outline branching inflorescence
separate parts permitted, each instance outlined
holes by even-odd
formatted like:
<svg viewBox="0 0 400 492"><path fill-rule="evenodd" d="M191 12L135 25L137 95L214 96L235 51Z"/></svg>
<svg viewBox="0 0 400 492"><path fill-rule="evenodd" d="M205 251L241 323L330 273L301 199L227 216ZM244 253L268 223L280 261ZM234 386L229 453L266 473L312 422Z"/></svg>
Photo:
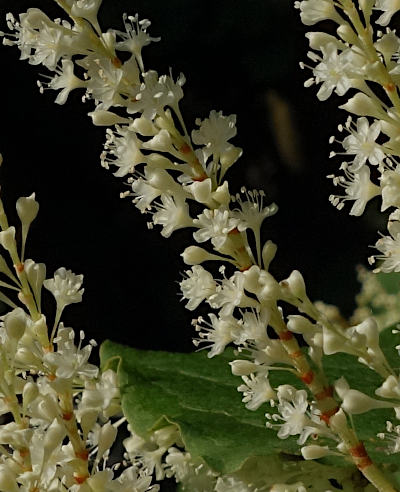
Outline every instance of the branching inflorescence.
<svg viewBox="0 0 400 492"><path fill-rule="evenodd" d="M39 82L40 90L51 89L58 91L56 102L64 105L72 89L84 90L84 99L93 101L96 109L89 113L95 125L108 127L100 164L127 182L129 188L120 195L129 198L140 211L148 215L149 227L160 226L164 238L181 228L192 228L194 242L181 253L188 267L180 283L183 299L191 312L202 303L210 309L208 316L195 319L195 346L209 350L209 358L221 354L229 344L236 346L237 359L230 362L233 374L243 378L238 388L249 411L266 405L266 425L284 439L295 435L305 461L335 455L351 461L380 492L395 490L381 469L374 464L352 425L352 416L383 408L394 409L394 418L400 416L400 383L398 370L391 367L380 347L378 323L366 315L357 325L344 327L309 300L302 275L295 269L287 279L278 282L268 270L278 248L271 240L262 243L260 231L263 221L277 212L277 205L266 203L263 191L242 189L232 197L225 174L243 152L229 141L236 135L236 116L213 111L190 132L184 122L179 104L183 96L184 76L161 75L145 67L141 50L154 40L147 31L151 22L124 14L125 31L110 29L103 33L97 18L101 0L55 0L71 19L51 21L41 10L32 7L17 20L10 13L7 18L10 33L4 35L4 44L18 46L21 57L54 73L47 82ZM23 246L17 250L13 229L1 213L1 245L9 252L17 278L1 259L1 270L14 283L1 286L17 290L25 311L1 294L13 310L4 319L2 342L11 348L1 352L4 411L13 414L12 431L3 426L0 433L14 432L4 442L0 490L42 490L121 490L149 490L149 473L156 472L156 479L173 474L181 482L184 467L191 469L174 429L156 434L153 449L133 435L127 442L133 464L117 478L98 470L116 436L116 424L109 423L113 398L118 396L112 371L97 379L97 369L86 362L92 345L74 347L73 332L59 323L64 306L81 300L81 278L64 269L57 270L53 280L45 280L44 266L23 258L27 229L38 208L34 197L20 199L17 205L22 223ZM394 31L375 32L370 21L375 9L382 12L376 23L386 26L397 9L397 2L381 0L305 0L295 3L306 26L328 19L337 25L337 36L320 32L308 32L312 76L305 85L319 84L318 98L325 101L334 92L341 96L352 93L342 108L354 115L339 127L343 139L331 138L332 145L344 147L331 153L344 156L341 176L332 176L334 185L343 187L346 193L329 198L339 209L352 199L351 215L362 215L368 200L382 194L382 210L391 209L388 226L390 235L377 240L379 272L400 271L400 202L399 131L400 127L399 68L400 41ZM379 375L381 383L375 389L376 399L350 387L344 376L332 383L324 371L324 356L347 353ZM187 490L225 490L260 490L232 485L232 479L209 473L202 483L196 471L197 483ZM40 290L43 283L57 299L57 314L50 337L40 307ZM399 453L399 431L391 422L379 436L390 440L387 453ZM301 386L274 385L270 374L282 370L297 377ZM288 486L278 484L272 490L305 490L301 482ZM45 441L40 459L32 453L37 438ZM89 464L85 440L92 442L94 459ZM4 489L6 481L19 484ZM105 482L109 488L91 485ZM160 462L167 451L166 465ZM35 352L25 348L33 344Z"/></svg>

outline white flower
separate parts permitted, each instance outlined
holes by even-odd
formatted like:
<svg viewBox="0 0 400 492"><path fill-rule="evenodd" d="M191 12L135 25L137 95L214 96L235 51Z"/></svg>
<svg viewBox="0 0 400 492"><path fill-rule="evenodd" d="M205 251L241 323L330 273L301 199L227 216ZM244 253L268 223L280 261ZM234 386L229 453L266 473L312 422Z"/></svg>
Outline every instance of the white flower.
<svg viewBox="0 0 400 492"><path fill-rule="evenodd" d="M64 58L61 62L63 66L59 67L59 66L55 68L56 75L50 81L47 85L47 87L52 89L57 90L61 89L59 93L56 98L55 103L62 105L66 102L69 94L74 89L82 87L86 87L87 82L82 80L75 76L74 71L74 63L69 59Z"/></svg>
<svg viewBox="0 0 400 492"><path fill-rule="evenodd" d="M132 200L136 207L143 213L151 209L151 204L157 197L161 195L161 191L153 186L145 179L141 177L137 179L132 181L132 188L134 199Z"/></svg>
<svg viewBox="0 0 400 492"><path fill-rule="evenodd" d="M103 110L107 110L112 106L125 105L125 102L120 93L126 94L130 97L135 97L139 83L138 75L135 80L131 80L128 87L122 83L124 76L124 71L123 67L117 68L109 57L99 56L99 54L95 53L77 61L78 65L86 69L87 85L87 94L94 98L98 103L97 108Z"/></svg>
<svg viewBox="0 0 400 492"><path fill-rule="evenodd" d="M350 75L350 68L348 57L345 52L338 54L337 46L333 43L328 43L327 45L320 48L323 55L322 59L314 54L315 59L320 59L321 61L313 70L314 75L317 83L322 82L322 84L317 94L318 99L322 101L327 100L331 95L334 89L338 95L343 96L352 85L352 81Z"/></svg>
<svg viewBox="0 0 400 492"><path fill-rule="evenodd" d="M73 32L71 28L66 24L62 26L52 22L40 9L30 9L25 13L19 15L20 19L19 24L10 13L7 17L9 27L14 31L11 35L17 39L15 41L7 40L7 44L16 44L21 51L21 59L27 59L29 63L35 65L42 64L50 70L54 70L60 58L73 55L75 51L73 48L74 37L77 37L77 33Z"/></svg>
<svg viewBox="0 0 400 492"><path fill-rule="evenodd" d="M276 392L272 388L268 379L268 372L260 372L259 373L250 375L250 377L244 375L242 378L245 384L240 385L237 389L238 391L243 393L243 397L242 402L246 403L246 408L250 410L256 410L264 403L276 399Z"/></svg>
<svg viewBox="0 0 400 492"><path fill-rule="evenodd" d="M400 8L400 0L376 0L375 5L375 9L383 11L383 14L377 19L376 23L384 26L388 25L392 17Z"/></svg>
<svg viewBox="0 0 400 492"><path fill-rule="evenodd" d="M155 204L154 206L157 211L153 214L153 223L156 225L162 225L161 236L168 238L175 230L191 226L193 222L189 214L189 208L186 202L182 201L175 201L173 196L165 194L161 194L161 204Z"/></svg>
<svg viewBox="0 0 400 492"><path fill-rule="evenodd" d="M380 188L370 181L370 170L368 166L364 165L356 171L351 171L346 163L343 163L341 168L344 172L345 176L336 177L331 175L327 177L333 178L333 183L336 187L338 185L345 188L346 196L332 195L328 198L332 204L340 210L343 208L345 200L354 200L354 203L350 211L350 215L359 216L364 212L367 202L376 196L380 194Z"/></svg>
<svg viewBox="0 0 400 492"><path fill-rule="evenodd" d="M73 379L77 377L81 377L91 379L97 377L98 371L98 367L87 362L90 356L93 346L93 342L81 348L83 334L81 334L79 346L75 346L74 341L74 329L64 327L61 322L56 337L53 341L57 344L57 351L46 353L43 358L44 364L51 368L51 372L60 378L67 379Z"/></svg>
<svg viewBox="0 0 400 492"><path fill-rule="evenodd" d="M166 194L173 195L175 199L184 199L185 194L181 186L177 184L169 173L163 169L151 166L146 166L144 170L144 176L137 179L132 179L133 202L138 209L143 213L151 209L151 203L162 194Z"/></svg>
<svg viewBox="0 0 400 492"><path fill-rule="evenodd" d="M292 435L299 435L298 444L304 444L311 434L321 434L333 437L332 434L324 423L322 423L319 417L311 407L309 410L309 404L306 390L299 390L289 385L280 385L277 389L277 397L279 402L277 406L279 414L272 415L266 414L267 419L276 421L283 420L284 424L273 424L269 422L266 423L267 427L272 428L278 428L278 438L285 439Z"/></svg>
<svg viewBox="0 0 400 492"><path fill-rule="evenodd" d="M278 410L282 418L285 422L281 427L277 436L283 439L288 437L290 435L302 434L308 421L306 414L309 405L307 393L305 390L295 390L294 388L287 385L279 386L277 395L279 400Z"/></svg>
<svg viewBox="0 0 400 492"><path fill-rule="evenodd" d="M117 166L118 170L113 174L118 177L122 177L133 172L136 165L146 162L146 158L140 150L142 142L137 137L135 132L128 126L118 126L117 124L115 131L108 129L106 131L106 142L104 146L104 151L101 155L101 160L102 166L108 169L109 165Z"/></svg>
<svg viewBox="0 0 400 492"><path fill-rule="evenodd" d="M108 418L120 412L120 396L117 375L113 370L108 370L102 373L98 381L94 384L93 380L85 379L85 385L76 413L77 418L81 425L86 437L97 419L98 414L103 413L104 417Z"/></svg>
<svg viewBox="0 0 400 492"><path fill-rule="evenodd" d="M239 231L243 231L248 228L258 232L264 219L275 214L279 210L275 202L268 206L263 207L263 202L265 194L263 191L253 190L248 191L242 187L241 192L244 196L244 200L240 194L236 194L233 201L237 202L240 208L235 208L233 211L232 216L240 220L237 227Z"/></svg>
<svg viewBox="0 0 400 492"><path fill-rule="evenodd" d="M228 344L235 340L240 329L238 322L233 316L222 316L218 318L214 313L210 313L209 316L211 323L209 323L202 318L198 318L196 326L196 331L199 332L199 338L193 340L194 346L199 346L200 343L208 343L204 348L211 349L208 354L208 357L211 358L222 353Z"/></svg>
<svg viewBox="0 0 400 492"><path fill-rule="evenodd" d="M295 8L300 9L300 15L302 23L306 25L312 25L322 20L331 19L339 23L340 23L341 19L339 15L335 9L332 0L305 0L301 1L295 1Z"/></svg>
<svg viewBox="0 0 400 492"><path fill-rule="evenodd" d="M128 112L133 113L142 112L145 119L153 120L159 114L163 114L165 106L169 106L173 108L177 107L179 101L183 96L182 87L186 81L182 73L175 83L170 76L164 75L159 77L156 71L149 71L143 74L144 81L141 85L139 90L135 98L130 100L128 107Z"/></svg>
<svg viewBox="0 0 400 492"><path fill-rule="evenodd" d="M242 272L237 271L229 278L224 278L221 283L217 288L215 294L209 297L208 301L211 307L215 309L220 309L220 316L228 316L232 314L235 307L258 307L259 303L255 300L247 296L244 291L244 286L245 278Z"/></svg>
<svg viewBox="0 0 400 492"><path fill-rule="evenodd" d="M139 21L138 15L132 16L128 16L124 13L123 18L124 25L126 32L115 30L114 32L123 40L116 43L116 48L121 51L130 51L136 58L143 73L143 63L141 53L144 46L146 46L152 42L156 42L160 40L160 37L154 38L150 37L146 30L151 24L150 20L145 19Z"/></svg>
<svg viewBox="0 0 400 492"><path fill-rule="evenodd" d="M238 345L242 344L246 344L246 342L251 341L260 349L264 349L268 344L270 340L267 334L267 329L269 318L269 310L262 308L261 312L250 310L244 312L242 317L243 325L240 333L240 337L235 341Z"/></svg>
<svg viewBox="0 0 400 492"><path fill-rule="evenodd" d="M194 226L200 228L192 234L194 238L199 244L210 239L215 248L218 249L222 247L226 241L228 233L238 226L238 219L234 218L229 210L224 207L221 207L217 209L206 209L195 219L193 221Z"/></svg>
<svg viewBox="0 0 400 492"><path fill-rule="evenodd" d="M217 112L214 110L210 112L209 117L203 120L197 119L196 124L201 128L192 131L192 139L195 144L204 146L203 151L206 159L213 154L218 157L229 151L232 146L228 141L236 135L236 115L223 116L222 111Z"/></svg>
<svg viewBox="0 0 400 492"><path fill-rule="evenodd" d="M84 289L80 289L83 279L83 275L76 275L70 270L66 270L63 266L55 272L53 279L48 279L43 282L44 287L52 293L56 300L58 308L62 309L69 304L81 302Z"/></svg>
<svg viewBox="0 0 400 492"><path fill-rule="evenodd" d="M356 171L362 167L367 160L373 165L379 165L383 160L385 156L380 145L375 142L381 131L381 126L380 121L376 121L370 126L366 117L357 118L356 129L351 129L351 119L346 126L351 134L343 140L343 146L347 154L354 154L355 156L354 160L351 166L349 166L350 171Z"/></svg>
<svg viewBox="0 0 400 492"><path fill-rule="evenodd" d="M185 271L186 278L183 279L179 284L182 292L183 298L188 300L186 307L187 309L192 310L196 309L203 300L210 297L216 291L216 283L211 274L200 265L194 265L191 270Z"/></svg>

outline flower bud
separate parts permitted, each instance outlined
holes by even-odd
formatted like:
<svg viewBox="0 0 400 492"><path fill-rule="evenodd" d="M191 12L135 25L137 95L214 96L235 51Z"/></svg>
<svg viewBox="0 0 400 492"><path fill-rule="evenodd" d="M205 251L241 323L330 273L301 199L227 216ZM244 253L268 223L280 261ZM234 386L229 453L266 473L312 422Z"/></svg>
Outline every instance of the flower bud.
<svg viewBox="0 0 400 492"><path fill-rule="evenodd" d="M7 229L0 232L0 242L1 246L8 251L12 251L15 246L15 227L12 226L7 228Z"/></svg>
<svg viewBox="0 0 400 492"><path fill-rule="evenodd" d="M54 419L53 421L46 431L43 444L46 451L51 452L60 444L61 444L66 434L66 429L64 425L57 420L59 419Z"/></svg>
<svg viewBox="0 0 400 492"><path fill-rule="evenodd" d="M387 115L375 101L364 93L359 92L354 96L347 101L344 105L339 106L339 108L359 116L370 116L374 117L378 119L386 119Z"/></svg>
<svg viewBox="0 0 400 492"><path fill-rule="evenodd" d="M366 15L367 17L371 15L372 14L372 10L374 6L375 2L375 0L359 0L359 5L364 14L364 18Z"/></svg>
<svg viewBox="0 0 400 492"><path fill-rule="evenodd" d="M33 352L26 347L22 347L17 350L17 352L15 358L16 361L23 366L38 369L42 369L42 361L32 353Z"/></svg>
<svg viewBox="0 0 400 492"><path fill-rule="evenodd" d="M306 318L300 315L288 315L288 321L287 326L290 331L296 333L300 334L311 333L315 332L316 328L314 324L312 323Z"/></svg>
<svg viewBox="0 0 400 492"><path fill-rule="evenodd" d="M26 409L29 404L37 397L38 393L38 389L37 384L33 383L32 381L28 381L24 386L22 394L23 400L23 405L25 409Z"/></svg>
<svg viewBox="0 0 400 492"><path fill-rule="evenodd" d="M46 265L43 263L35 263L32 259L27 259L24 263L24 269L26 273L29 282L31 286L36 300L40 308L41 291L43 283L46 277Z"/></svg>
<svg viewBox="0 0 400 492"><path fill-rule="evenodd" d="M229 185L227 181L224 181L222 185L218 186L216 190L212 193L212 198L220 204L223 205L228 205L230 201Z"/></svg>
<svg viewBox="0 0 400 492"><path fill-rule="evenodd" d="M303 446L301 449L301 453L304 459L306 460L310 460L319 459L328 455L332 453L331 452L327 446L311 445L307 445L309 446Z"/></svg>
<svg viewBox="0 0 400 492"><path fill-rule="evenodd" d="M115 440L117 433L117 428L113 426L110 422L108 422L101 427L98 438L98 443L97 460L101 459L105 452L111 447Z"/></svg>
<svg viewBox="0 0 400 492"><path fill-rule="evenodd" d="M232 374L236 376L246 376L257 371L260 367L260 366L252 362L244 360L235 360L231 362L228 363L231 367Z"/></svg>
<svg viewBox="0 0 400 492"><path fill-rule="evenodd" d="M373 317L368 318L358 325L354 327L358 334L363 335L366 339L366 344L368 348L374 351L380 350L379 343L379 332L378 325Z"/></svg>
<svg viewBox="0 0 400 492"><path fill-rule="evenodd" d="M395 405L391 403L374 399L359 391L351 388L343 376L334 383L335 391L342 400L342 409L349 414L361 414L373 409L382 408L393 408Z"/></svg>
<svg viewBox="0 0 400 492"><path fill-rule="evenodd" d="M200 247L196 246L188 246L181 255L185 264L188 265L197 265L205 261L210 260L219 260L222 258L216 255L215 255L208 252L204 249Z"/></svg>
<svg viewBox="0 0 400 492"><path fill-rule="evenodd" d="M12 311L5 316L4 321L4 325L8 336L13 339L19 340L23 335L26 329L27 317L25 313L21 308L17 308Z"/></svg>
<svg viewBox="0 0 400 492"><path fill-rule="evenodd" d="M352 44L357 44L358 42L358 38L354 32L354 30L347 24L341 24L337 29L337 33L338 35L344 42Z"/></svg>
<svg viewBox="0 0 400 492"><path fill-rule="evenodd" d="M20 197L16 203L16 207L17 213L24 228L28 228L33 221L36 217L38 213L39 207L39 203L35 199L35 193L33 193L28 197Z"/></svg>
<svg viewBox="0 0 400 492"><path fill-rule="evenodd" d="M395 407L395 404L374 399L359 391L353 389L349 389L344 396L343 401L341 405L345 412L352 414L360 414L365 413L373 409L384 408L391 408Z"/></svg>
<svg viewBox="0 0 400 492"><path fill-rule="evenodd" d="M51 422L56 418L59 416L59 409L57 403L49 397L43 396L43 398L39 403L37 409L39 413L40 416L46 420Z"/></svg>
<svg viewBox="0 0 400 492"><path fill-rule="evenodd" d="M207 203L211 199L212 183L210 177L201 181L197 181L185 187L193 196L195 200L201 203Z"/></svg>
<svg viewBox="0 0 400 492"><path fill-rule="evenodd" d="M329 423L330 426L333 431L339 434L340 433L347 430L347 419L345 414L343 410L341 409L340 409L330 418Z"/></svg>
<svg viewBox="0 0 400 492"><path fill-rule="evenodd" d="M126 123L130 123L132 121L128 118L122 117L110 111L102 110L98 110L87 113L92 119L93 124L96 126L112 126L116 124Z"/></svg>
<svg viewBox="0 0 400 492"><path fill-rule="evenodd" d="M263 263L265 270L268 270L270 264L274 258L277 251L277 245L270 240L268 240L264 245L262 251L262 257Z"/></svg>
<svg viewBox="0 0 400 492"><path fill-rule="evenodd" d="M36 335L42 346L46 346L49 343L48 338L48 329L45 316L41 315L42 316L38 320L33 323L32 328L33 333Z"/></svg>
<svg viewBox="0 0 400 492"><path fill-rule="evenodd" d="M138 118L137 118L132 122L131 127L133 130L143 136L154 136L158 131L158 130L155 126L149 119L142 116Z"/></svg>
<svg viewBox="0 0 400 492"><path fill-rule="evenodd" d="M241 156L243 152L241 148L233 146L230 146L226 151L221 154L220 159L222 174L226 174L225 173Z"/></svg>
<svg viewBox="0 0 400 492"><path fill-rule="evenodd" d="M345 344L345 340L341 337L325 326L323 326L323 350L325 355L331 355L340 351L343 351Z"/></svg>
<svg viewBox="0 0 400 492"><path fill-rule="evenodd" d="M298 299L303 300L307 298L305 285L304 280L300 272L296 270L293 270L289 277L285 280L279 283L284 288L288 288L291 294L298 298Z"/></svg>

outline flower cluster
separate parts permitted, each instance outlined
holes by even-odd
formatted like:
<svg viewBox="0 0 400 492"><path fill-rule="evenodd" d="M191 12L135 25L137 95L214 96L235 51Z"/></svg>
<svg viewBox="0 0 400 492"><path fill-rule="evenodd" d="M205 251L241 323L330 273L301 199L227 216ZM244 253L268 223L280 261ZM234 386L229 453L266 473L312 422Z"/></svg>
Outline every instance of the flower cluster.
<svg viewBox="0 0 400 492"><path fill-rule="evenodd" d="M353 202L349 215L361 216L368 202L377 196L381 196L381 211L390 210L388 225L389 235L377 240L376 247L380 253L370 258L371 263L382 259L376 271L389 272L400 271L398 218L399 214L400 176L398 139L400 100L397 87L400 71L399 58L400 40L395 31L387 27L385 31L379 30L380 25L386 27L399 7L397 2L384 1L357 2L359 9L355 9L355 2L344 0L337 2L327 0L323 2L305 0L297 3L303 24L313 25L323 20L332 20L336 25L336 35L319 32L307 32L310 48L308 55L313 64L306 67L312 71L312 77L306 81L305 86L318 85L317 97L322 101L328 99L334 91L339 96L351 96L339 107L351 114L339 128L342 138L331 137L330 143L336 145L330 157L341 156L340 169L343 173L331 176L334 185L344 189L344 194L332 194L329 201L340 210L347 201ZM374 10L380 11L381 15L376 19ZM374 28L373 19L379 28Z"/></svg>
<svg viewBox="0 0 400 492"><path fill-rule="evenodd" d="M229 141L236 135L236 116L213 111L190 132L183 119L179 106L186 78L145 69L141 50L155 39L147 33L150 23L135 16L123 16L125 31L110 29L103 33L96 17L101 1L77 0L56 0L72 21L51 20L40 10L32 8L18 18L8 15L9 32L3 42L19 47L22 59L53 72L49 82L39 82L39 88L59 91L55 101L63 105L72 89L84 90L84 100L93 100L95 108L89 115L96 126L106 126L106 140L100 164L126 180L129 188L120 195L131 199L140 212L149 216L149 227L160 226L164 238L181 228L192 228L193 243L181 253L187 268L180 283L183 301L191 312L200 306L210 312L194 321L197 347L209 349L208 357L217 356L233 343L238 359L231 361L232 372L243 379L238 388L249 411L264 405L278 413L267 413L266 424L284 439L298 434L304 460L317 459L332 453L351 459L370 482L386 492L394 490L369 457L351 425L351 417L378 408L394 408L399 417L400 399L400 374L390 366L380 346L377 321L368 316L349 327L332 320L308 298L302 274L296 270L279 282L268 270L278 247L271 241L262 242L261 228L264 220L278 212L276 204L265 204L263 191L242 189L232 197L225 175L243 152ZM341 143L347 160L341 164L342 176L333 176L333 183L345 188L345 196L331 196L332 203L340 209L345 200L353 200L352 215L361 215L368 201L381 193L383 210L394 207L389 219L389 235L376 243L383 260L380 271L400 271L400 228L400 169L397 162L400 99L396 88L400 42L392 30L374 40L369 26L373 8L384 11L378 22L385 25L394 12L391 1L362 1L357 11L352 0L305 0L295 3L306 26L328 19L338 24L337 37L323 33L308 33L313 75L305 85L319 84L318 98L325 101L334 92L340 95L356 92L342 107L358 117L338 129L346 134ZM53 279L44 281L41 268L29 263L25 269L34 294L42 284L54 294L57 304L56 318L50 340L38 338L47 353L41 357L42 372L49 370L55 381L76 377L84 380L96 377L96 369L86 363L91 348L71 345L71 332L58 323L66 305L80 301L82 278L60 268ZM175 429L163 428L147 442L134 435L126 442L129 455L140 456L139 472L172 476L188 490L256 490L238 476L217 477L182 449ZM324 372L323 357L341 352L349 354L378 374L382 382L375 390L378 399L351 388L344 377L331 384ZM114 440L113 424L104 424L93 438L98 450L93 461L95 471ZM79 437L88 436L99 414L83 411L78 401ZM284 371L299 378L305 389L272 384L273 371ZM15 230L2 226L0 244L10 252L14 265L21 265L13 249ZM306 490L294 477L290 487L276 482L271 490ZM149 479L135 478L135 490L147 490ZM78 474L87 485L96 474L86 470ZM376 84L387 93L384 101L373 90ZM19 297L27 306L34 301L23 291ZM132 476L132 467L113 482ZM35 214L21 213L26 224ZM75 394L75 386L67 386L69 396ZM82 402L91 401L82 392ZM57 351L47 349L56 342Z"/></svg>
<svg viewBox="0 0 400 492"><path fill-rule="evenodd" d="M89 360L95 341L84 342L85 336L81 331L77 342L74 330L65 326L60 320L63 311L68 305L82 301L82 276L60 267L51 278L46 279L46 265L24 258L26 240L30 225L37 215L39 206L34 195L18 199L16 206L21 223L22 244L17 244L15 227L8 225L7 217L0 200L1 229L0 236L1 246L9 256L14 267L15 274L4 257L0 255L1 288L17 294L15 301L1 292L1 300L12 309L1 318L0 327L0 389L2 422L0 426L0 491L55 491L68 490L77 492L106 491L157 491L159 486L151 486L151 471L147 469L134 453L121 471L115 472L121 464L108 466L110 451L117 437L118 427L125 419L117 419L121 413L117 374L110 369L101 373ZM50 334L46 317L41 308L43 287L53 294L57 307L53 327Z"/></svg>

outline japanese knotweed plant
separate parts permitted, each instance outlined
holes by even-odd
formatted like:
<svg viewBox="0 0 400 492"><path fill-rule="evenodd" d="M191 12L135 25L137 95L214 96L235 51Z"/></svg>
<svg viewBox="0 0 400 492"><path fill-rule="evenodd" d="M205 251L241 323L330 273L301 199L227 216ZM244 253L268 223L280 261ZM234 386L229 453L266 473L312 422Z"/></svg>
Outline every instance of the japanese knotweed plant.
<svg viewBox="0 0 400 492"><path fill-rule="evenodd" d="M167 239L176 229L192 228L194 241L180 254L188 267L179 285L188 310L195 311L201 304L211 312L194 320L196 348L208 350L190 354L143 352L106 341L101 348L102 371L87 362L93 344L74 346L74 332L59 322L66 305L82 300L82 277L62 268L46 281L44 265L24 258L26 235L39 207L34 196L18 199L17 210L22 225L19 243L2 207L0 211L0 242L11 261L0 259L1 287L17 292L15 301L3 293L1 298L12 310L3 318L0 385L4 421L0 428L0 491L135 491L158 490L152 481L174 476L180 490L195 491L373 491L390 492L400 489L400 382L396 324L400 319L397 273L400 269L400 96L400 40L390 28L380 32L375 25L387 26L400 3L393 0L305 0L295 3L306 26L323 22L330 32L308 32L310 66L302 65L313 73L305 85L319 84L317 98L327 100L333 92L351 97L340 107L353 115L338 129L345 137L330 140L336 146L331 156L342 155L341 176L332 176L334 185L344 187L344 195L331 195L331 202L340 209L352 199L351 215L361 215L368 201L382 194L382 211L389 209L388 235L378 239L375 275L361 271L364 283L352 321L344 322L334 309L309 299L301 272L295 270L281 282L268 271L278 247L271 241L262 242L260 231L263 221L277 212L277 205L267 203L263 190L231 190L226 175L243 151L230 142L236 134L236 116L213 111L190 127L184 120L179 106L183 96L184 76L161 75L144 65L142 48L159 39L149 35L150 21L123 14L124 30L102 29L97 18L101 0L54 0L65 11L65 19L53 20L34 6L17 17L8 13L4 44L18 47L21 57L33 65L42 65L52 74L38 87L57 91L56 103L65 104L71 91L83 90L83 99L92 103L91 119L95 125L106 127L106 139L100 163L128 184L121 196L130 200ZM122 464L108 466L108 457L120 423L127 419L131 435L123 441L126 451ZM58 307L50 331L41 306L41 285L53 293ZM124 417L117 417L120 402Z"/></svg>

